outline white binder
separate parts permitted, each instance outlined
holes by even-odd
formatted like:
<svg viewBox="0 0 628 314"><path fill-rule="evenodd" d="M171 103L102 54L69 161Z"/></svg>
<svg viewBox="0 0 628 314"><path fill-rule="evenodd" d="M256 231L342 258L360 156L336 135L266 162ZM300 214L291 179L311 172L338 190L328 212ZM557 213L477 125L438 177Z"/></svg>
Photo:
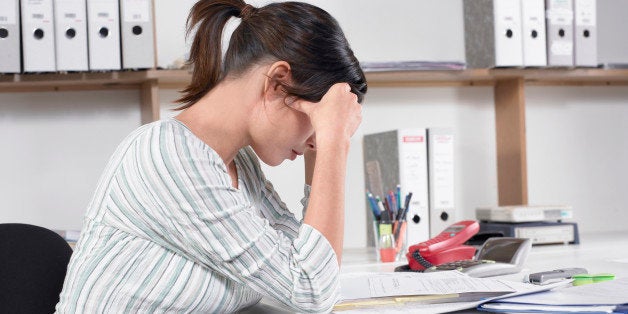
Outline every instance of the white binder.
<svg viewBox="0 0 628 314"><path fill-rule="evenodd" d="M521 5L519 0L463 0L464 7L465 49L467 68L515 67L523 66L521 11Z"/></svg>
<svg viewBox="0 0 628 314"><path fill-rule="evenodd" d="M89 70L117 70L121 69L120 43L120 28L119 5L118 0L87 0L88 36Z"/></svg>
<svg viewBox="0 0 628 314"><path fill-rule="evenodd" d="M574 57L576 66L591 67L595 67L598 65L597 54L597 37L596 12L597 0L575 0L574 5L574 29L574 51L575 55Z"/></svg>
<svg viewBox="0 0 628 314"><path fill-rule="evenodd" d="M20 33L19 0L2 0L0 3L0 73L19 73L21 69L20 40Z"/></svg>
<svg viewBox="0 0 628 314"><path fill-rule="evenodd" d="M122 21L121 26L122 50L122 67L126 69L151 68L155 67L155 51L153 25L153 15L152 2L149 0L120 0L120 7Z"/></svg>
<svg viewBox="0 0 628 314"><path fill-rule="evenodd" d="M55 51L54 25L53 18L53 5L52 0L25 0L21 2L22 41L22 49L24 72L52 72L56 70Z"/></svg>
<svg viewBox="0 0 628 314"><path fill-rule="evenodd" d="M547 65L546 44L545 10L545 0L521 0L522 24L523 52L523 64L527 67L541 67Z"/></svg>
<svg viewBox="0 0 628 314"><path fill-rule="evenodd" d="M56 62L58 71L88 71L87 31L86 8L85 0L54 0L55 31Z"/></svg>
<svg viewBox="0 0 628 314"><path fill-rule="evenodd" d="M452 128L428 128L428 163L429 185L429 206L430 228L430 238L435 237L449 226L457 221L456 216L454 197L454 133Z"/></svg>
<svg viewBox="0 0 628 314"><path fill-rule="evenodd" d="M574 65L574 56L573 21L573 0L546 0L547 52L548 66L565 66L570 67Z"/></svg>
<svg viewBox="0 0 628 314"><path fill-rule="evenodd" d="M409 192L413 193L406 217L407 223L407 244L412 245L429 239L429 220L427 153L427 145L426 130L422 128L411 128L364 135L364 157L366 178L370 180L367 167L375 161L381 169L382 193L395 189L398 183L401 187L402 203ZM376 193L381 193L374 190L370 182L366 188Z"/></svg>

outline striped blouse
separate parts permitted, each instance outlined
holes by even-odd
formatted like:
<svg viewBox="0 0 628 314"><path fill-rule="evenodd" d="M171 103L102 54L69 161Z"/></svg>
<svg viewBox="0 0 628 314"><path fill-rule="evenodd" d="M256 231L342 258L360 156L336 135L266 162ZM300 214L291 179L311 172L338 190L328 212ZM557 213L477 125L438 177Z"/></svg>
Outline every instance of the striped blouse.
<svg viewBox="0 0 628 314"><path fill-rule="evenodd" d="M329 312L339 297L338 268L336 256L330 244L317 230L296 220L263 175L257 157L250 148L243 148L235 159L239 181L238 189L233 188L225 164L216 152L199 139L181 121L171 118L142 126L128 136L119 146L106 167L86 214L82 233L70 262L60 299L55 310L60 313L194 313L233 312L256 303L264 296L274 299L299 312ZM302 202L306 206L309 189L306 185L306 195Z"/></svg>

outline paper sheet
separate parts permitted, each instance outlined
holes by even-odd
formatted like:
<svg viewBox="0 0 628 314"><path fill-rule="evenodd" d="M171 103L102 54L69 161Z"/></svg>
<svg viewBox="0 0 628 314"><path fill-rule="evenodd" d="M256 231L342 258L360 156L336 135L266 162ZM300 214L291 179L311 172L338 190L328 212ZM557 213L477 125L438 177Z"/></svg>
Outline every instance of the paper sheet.
<svg viewBox="0 0 628 314"><path fill-rule="evenodd" d="M550 305L611 305L628 304L628 278L619 278L614 280L561 289L509 298L499 299L498 302L503 302Z"/></svg>
<svg viewBox="0 0 628 314"><path fill-rule="evenodd" d="M423 273L397 272L393 273L358 273L341 275L341 300L353 300L371 298L395 296L426 295L462 293L491 293L500 292L507 293L527 290L535 288L528 284L485 278L473 278L457 271L443 271L445 272Z"/></svg>

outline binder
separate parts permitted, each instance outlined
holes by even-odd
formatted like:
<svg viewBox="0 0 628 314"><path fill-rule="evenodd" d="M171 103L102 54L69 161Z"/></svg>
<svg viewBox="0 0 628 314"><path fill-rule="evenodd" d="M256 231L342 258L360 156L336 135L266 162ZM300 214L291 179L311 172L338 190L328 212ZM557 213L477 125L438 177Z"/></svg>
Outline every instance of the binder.
<svg viewBox="0 0 628 314"><path fill-rule="evenodd" d="M22 51L24 72L52 72L56 70L55 51L54 25L53 20L53 5L52 0L29 0L25 1L21 1L22 42Z"/></svg>
<svg viewBox="0 0 628 314"><path fill-rule="evenodd" d="M435 237L452 224L457 221L456 217L454 197L454 133L452 128L429 128L427 141L428 147L428 174L429 196L430 237L431 238Z"/></svg>
<svg viewBox="0 0 628 314"><path fill-rule="evenodd" d="M573 26L573 0L546 0L546 15L547 37L547 56L549 66L565 66L570 67L574 65L574 61L573 57L574 53Z"/></svg>
<svg viewBox="0 0 628 314"><path fill-rule="evenodd" d="M605 0L597 2L597 30L598 42L598 62L604 65L605 68L617 68L624 69L628 68L628 32L622 30L628 29L628 21L626 18L626 12L628 12L628 1L624 0Z"/></svg>
<svg viewBox="0 0 628 314"><path fill-rule="evenodd" d="M397 185L401 185L401 195L405 195L412 191L413 194L407 215L407 244L411 245L428 240L430 233L429 229L428 192L427 151L426 130L422 128L414 128L410 129L402 129L365 135L363 144L365 169L366 189L371 190L368 168L372 168L373 163L381 170L381 180L383 191L395 190ZM371 236L367 232L368 245L373 245ZM372 225L372 215L368 215L368 226Z"/></svg>
<svg viewBox="0 0 628 314"><path fill-rule="evenodd" d="M513 67L523 66L523 57L521 31L521 5L519 0L464 0L463 4L464 12L465 44L465 49L467 68Z"/></svg>
<svg viewBox="0 0 628 314"><path fill-rule="evenodd" d="M121 70L120 40L120 30L119 5L118 0L87 0L88 34L88 43L89 65L90 70Z"/></svg>
<svg viewBox="0 0 628 314"><path fill-rule="evenodd" d="M121 0L120 4L121 16L122 62L122 68L127 69L153 68L155 64L155 50L153 26L153 15L152 2L149 0Z"/></svg>
<svg viewBox="0 0 628 314"><path fill-rule="evenodd" d="M58 71L88 71L87 31L86 10L85 0L54 0L55 32L56 62Z"/></svg>
<svg viewBox="0 0 628 314"><path fill-rule="evenodd" d="M4 0L0 2L0 73L19 73L21 69L20 40L20 29L19 0Z"/></svg>
<svg viewBox="0 0 628 314"><path fill-rule="evenodd" d="M597 56L597 39L596 12L597 0L575 0L574 5L574 25L575 29L574 33L575 65L585 67L597 67L598 63Z"/></svg>
<svg viewBox="0 0 628 314"><path fill-rule="evenodd" d="M522 24L523 56L523 64L527 67L542 67L547 65L546 42L545 9L545 0L521 0Z"/></svg>

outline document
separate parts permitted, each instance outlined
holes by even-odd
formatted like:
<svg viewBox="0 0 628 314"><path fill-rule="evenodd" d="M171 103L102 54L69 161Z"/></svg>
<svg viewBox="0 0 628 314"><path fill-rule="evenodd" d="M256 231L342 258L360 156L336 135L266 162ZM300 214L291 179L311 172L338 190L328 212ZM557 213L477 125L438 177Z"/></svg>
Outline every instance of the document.
<svg viewBox="0 0 628 314"><path fill-rule="evenodd" d="M430 273L396 272L392 273L360 273L341 275L340 281L341 285L341 300L351 300L397 296L406 296L473 293L501 293L505 294L515 292L525 291L534 289L535 285L509 281L486 278L474 278L457 271L445 271Z"/></svg>

